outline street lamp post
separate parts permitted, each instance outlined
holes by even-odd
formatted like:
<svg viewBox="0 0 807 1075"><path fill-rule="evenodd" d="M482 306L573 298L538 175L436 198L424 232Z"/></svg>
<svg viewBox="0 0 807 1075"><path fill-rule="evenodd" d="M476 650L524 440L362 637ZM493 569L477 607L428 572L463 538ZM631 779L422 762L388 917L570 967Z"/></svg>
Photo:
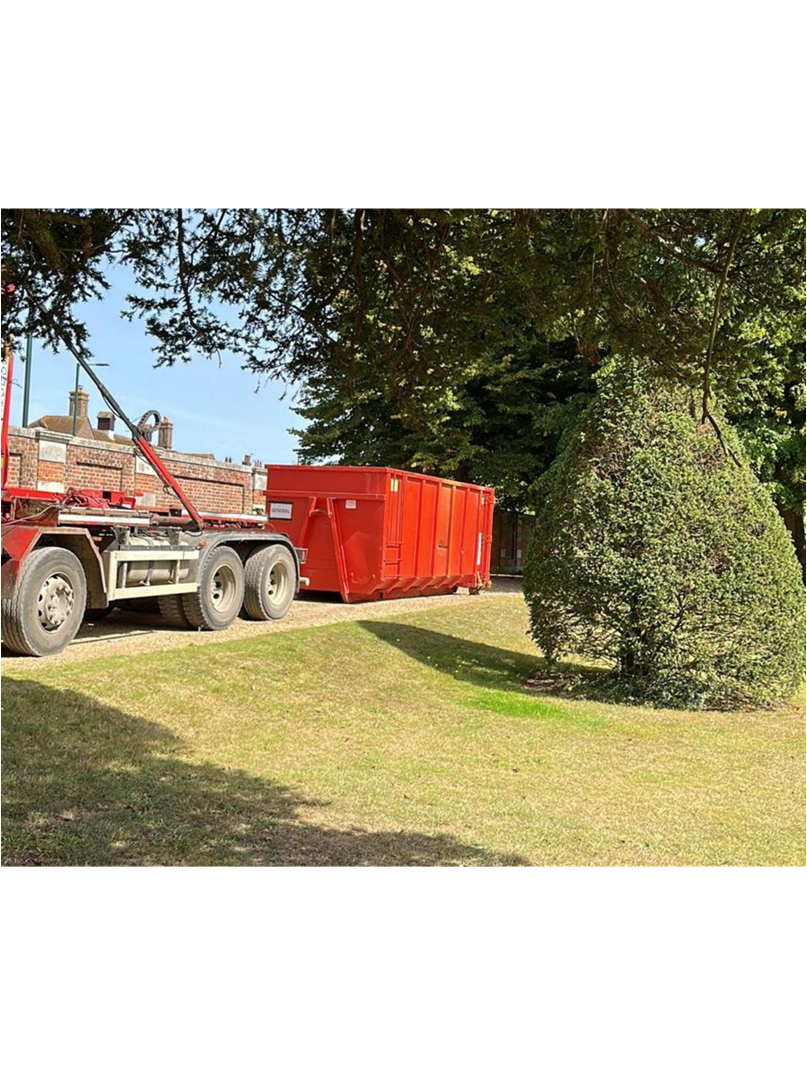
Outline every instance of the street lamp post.
<svg viewBox="0 0 807 1075"><path fill-rule="evenodd" d="M72 418L73 416L72 431L72 435L76 437L78 402L78 394L80 389L79 378L81 368L77 362L76 367L75 389L73 395ZM88 363L88 364L97 367L108 367L109 363L104 362Z"/></svg>
<svg viewBox="0 0 807 1075"><path fill-rule="evenodd" d="M22 420L22 427L28 426L29 411L31 372L33 336L29 331L26 340L25 365L23 395Z"/></svg>

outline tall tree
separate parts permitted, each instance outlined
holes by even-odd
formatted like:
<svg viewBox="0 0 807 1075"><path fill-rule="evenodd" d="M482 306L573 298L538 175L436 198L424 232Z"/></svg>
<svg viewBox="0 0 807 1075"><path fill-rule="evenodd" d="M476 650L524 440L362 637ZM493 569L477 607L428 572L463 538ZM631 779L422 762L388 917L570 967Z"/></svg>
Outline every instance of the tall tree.
<svg viewBox="0 0 807 1075"><path fill-rule="evenodd" d="M412 422L411 415L398 410L389 382L375 378L372 363L358 363L349 376L322 376L309 381L295 410L306 422L295 431L301 443L300 457L303 462L337 461L351 465L380 465L395 466L496 486L498 502L507 508L530 511L535 507L535 482L555 457L558 440L567 422L585 405L594 389L592 372L596 364L578 353L573 340L552 343L526 332L505 350L481 355L468 370L466 379L434 401L426 421Z"/></svg>
<svg viewBox="0 0 807 1075"><path fill-rule="evenodd" d="M159 361L171 362L228 349L244 354L254 368L298 376L332 368L348 369L358 357L372 356L380 375L431 389L466 369L468 361L527 325L557 340L573 335L584 353L600 347L648 355L667 375L703 387L706 409L713 386L729 392L750 371L770 361L771 351L803 336L804 211L790 210L462 210L13 210L3 215L3 257L17 297L5 315L4 334L21 333L31 312L35 332L52 341L54 324L82 339L86 332L74 309L77 302L104 290L108 265L117 261L133 268L136 284L127 313L144 318Z"/></svg>

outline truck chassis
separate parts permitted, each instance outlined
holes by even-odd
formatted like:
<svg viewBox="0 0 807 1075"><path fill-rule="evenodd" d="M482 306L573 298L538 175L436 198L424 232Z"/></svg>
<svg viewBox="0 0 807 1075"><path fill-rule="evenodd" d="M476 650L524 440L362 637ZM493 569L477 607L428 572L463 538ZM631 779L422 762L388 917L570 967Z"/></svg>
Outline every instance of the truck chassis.
<svg viewBox="0 0 807 1075"><path fill-rule="evenodd" d="M117 492L69 489L62 494L7 486L9 395L13 360L9 351L3 353L2 640L13 653L42 657L60 652L73 640L88 609L98 617L125 600L147 599L173 627L222 631L240 614L252 619L275 620L285 615L300 586L309 582L300 573L306 550L298 549L263 516L200 513L149 443L147 433L157 427L132 423L90 367L83 354L64 341L112 409L130 429L134 445L182 504L182 510L158 511L137 509L134 498Z"/></svg>

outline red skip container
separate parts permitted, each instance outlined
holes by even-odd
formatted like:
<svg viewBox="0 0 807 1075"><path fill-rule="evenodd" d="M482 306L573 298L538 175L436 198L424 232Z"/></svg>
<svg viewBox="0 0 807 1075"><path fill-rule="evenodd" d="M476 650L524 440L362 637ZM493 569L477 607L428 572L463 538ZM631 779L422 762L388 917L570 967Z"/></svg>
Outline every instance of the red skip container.
<svg viewBox="0 0 807 1075"><path fill-rule="evenodd" d="M295 546L308 550L303 571L310 581L309 590L338 592L347 603L452 592L456 587L485 588L489 586L494 489L392 469L371 467L268 465L267 470L267 511L270 526L289 535Z"/></svg>

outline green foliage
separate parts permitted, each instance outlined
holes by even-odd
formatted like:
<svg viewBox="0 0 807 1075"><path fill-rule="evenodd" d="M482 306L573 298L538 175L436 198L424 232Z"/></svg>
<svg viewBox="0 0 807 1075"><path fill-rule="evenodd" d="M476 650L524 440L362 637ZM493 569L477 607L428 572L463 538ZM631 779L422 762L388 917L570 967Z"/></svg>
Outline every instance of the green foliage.
<svg viewBox="0 0 807 1075"><path fill-rule="evenodd" d="M378 378L420 390L404 394L405 407L430 407L432 396L455 386L484 353L504 353L514 334L530 328L553 340L576 339L580 353L593 356L599 347L651 356L665 376L700 384L719 284L726 280L710 365L715 387L730 394L745 375L775 361L777 352L803 337L804 212L800 210L712 210L134 209L20 209L3 213L2 234L5 281L17 289L4 305L4 338L24 332L30 307L35 334L53 342L54 325L41 317L41 305L49 306L58 327L81 339L85 331L76 304L104 289L110 264L128 265L136 282L126 313L144 318L160 362L171 362L228 349L242 354L253 368L301 378L336 369L348 374L356 361L374 362Z"/></svg>
<svg viewBox="0 0 807 1075"><path fill-rule="evenodd" d="M770 498L745 461L735 434L724 422L721 429L730 454L725 453L710 427L701 424L690 391L662 380L642 361L610 361L599 375L599 393L564 438L559 455L542 483L543 501L525 566L525 594L530 608L532 638L551 660L569 653L609 660L625 680L626 692L662 704L684 704L690 707L772 703L789 699L804 672L804 589L791 542Z"/></svg>
<svg viewBox="0 0 807 1075"><path fill-rule="evenodd" d="M561 433L572 416L589 400L594 389L592 362L575 352L574 341L553 344L525 332L503 352L485 354L469 368L466 382L435 397L431 409L419 419L398 405L396 386L378 377L372 363L357 362L350 376L323 376L308 383L296 411L307 423L295 431L301 443L301 461L315 463L335 460L350 465L392 465L495 486L499 503L510 509L531 510L535 480L552 463Z"/></svg>
<svg viewBox="0 0 807 1075"><path fill-rule="evenodd" d="M16 338L29 329L40 339L55 346L65 337L87 344L87 330L77 306L82 300L103 294L111 265L121 265L131 269L135 287L122 314L143 319L159 365L230 352L243 355L248 365L278 375L299 376L332 325L303 269L307 258L323 237L322 211L235 209L21 209L2 214L3 284L13 284L15 292L4 301L3 341Z"/></svg>
<svg viewBox="0 0 807 1075"><path fill-rule="evenodd" d="M785 351L778 363L765 366L756 374L745 379L728 412L736 427L742 443L755 471L769 490L792 537L803 569L805 565L805 351L803 343Z"/></svg>

